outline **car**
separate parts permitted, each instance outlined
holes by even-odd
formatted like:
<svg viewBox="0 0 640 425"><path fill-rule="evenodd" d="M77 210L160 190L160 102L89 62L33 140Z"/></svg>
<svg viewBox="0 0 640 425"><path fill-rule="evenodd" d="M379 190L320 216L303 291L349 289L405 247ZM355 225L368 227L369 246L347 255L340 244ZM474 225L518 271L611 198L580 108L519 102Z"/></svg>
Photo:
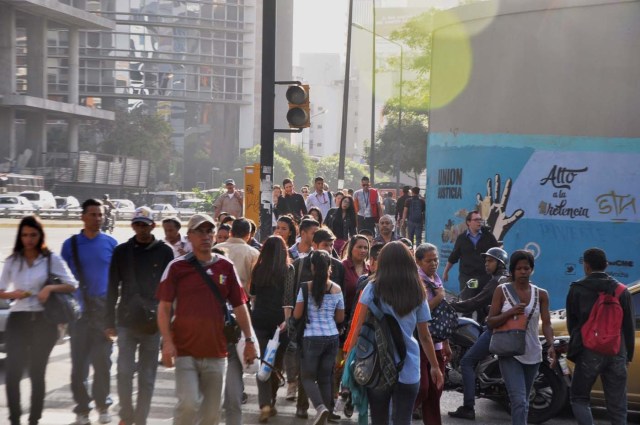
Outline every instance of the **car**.
<svg viewBox="0 0 640 425"><path fill-rule="evenodd" d="M632 302L634 308L636 329L635 336L635 343L636 351L632 362L628 367L627 394L628 410L640 411L640 380L632 378L640 376L640 337L640 279L627 287L631 294ZM562 309L551 312L551 322L554 332L554 336L569 336L566 321L566 310ZM591 392L591 401L593 405L601 406L605 406L605 399L600 379L598 379ZM573 364L569 363L570 369L573 369Z"/></svg>
<svg viewBox="0 0 640 425"><path fill-rule="evenodd" d="M55 196L54 198L56 202L56 208L61 209L68 209L66 210L75 209L80 209L80 204L77 198L73 196Z"/></svg>
<svg viewBox="0 0 640 425"><path fill-rule="evenodd" d="M116 216L116 220L121 219L132 219L135 213L136 206L131 200L125 199L111 199L111 201L116 207L115 212Z"/></svg>
<svg viewBox="0 0 640 425"><path fill-rule="evenodd" d="M44 190L38 191L23 191L18 195L23 196L29 200L33 204L34 208L39 209L56 209L56 201L52 193Z"/></svg>
<svg viewBox="0 0 640 425"><path fill-rule="evenodd" d="M178 212L171 204L166 203L162 204L154 204L150 207L153 212L153 217L155 221L161 221L166 218L173 217L178 218Z"/></svg>
<svg viewBox="0 0 640 425"><path fill-rule="evenodd" d="M194 198L190 199L180 200L176 209L181 217L189 217L194 214L198 211L200 211L200 207L204 204L204 200L198 198Z"/></svg>
<svg viewBox="0 0 640 425"><path fill-rule="evenodd" d="M10 311L10 305L9 300L0 299L0 352L6 352L6 343L5 334L7 321Z"/></svg>
<svg viewBox="0 0 640 425"><path fill-rule="evenodd" d="M31 202L26 198L22 196L14 195L0 195L0 216L18 218L31 213L35 210Z"/></svg>

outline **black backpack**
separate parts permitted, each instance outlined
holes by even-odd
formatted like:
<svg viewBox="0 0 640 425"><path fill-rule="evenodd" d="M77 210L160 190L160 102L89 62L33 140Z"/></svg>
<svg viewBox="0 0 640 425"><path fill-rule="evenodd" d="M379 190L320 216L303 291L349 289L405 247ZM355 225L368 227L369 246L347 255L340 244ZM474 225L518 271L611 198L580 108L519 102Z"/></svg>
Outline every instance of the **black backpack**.
<svg viewBox="0 0 640 425"><path fill-rule="evenodd" d="M353 365L353 375L356 382L363 387L379 390L387 390L393 387L398 381L399 374L403 368L407 352L401 328L394 316L382 312L378 298L374 297L373 304L369 306L369 311L366 319L363 324L357 341L355 359ZM395 353L399 354L400 362L395 362Z"/></svg>

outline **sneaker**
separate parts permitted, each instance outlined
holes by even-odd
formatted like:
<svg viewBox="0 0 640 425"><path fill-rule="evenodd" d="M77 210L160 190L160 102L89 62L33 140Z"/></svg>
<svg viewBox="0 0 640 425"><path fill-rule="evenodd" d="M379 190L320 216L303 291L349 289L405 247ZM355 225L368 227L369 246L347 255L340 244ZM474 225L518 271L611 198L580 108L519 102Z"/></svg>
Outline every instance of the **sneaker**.
<svg viewBox="0 0 640 425"><path fill-rule="evenodd" d="M326 425L329 414L329 411L322 404L318 409L316 416L313 422L313 425Z"/></svg>
<svg viewBox="0 0 640 425"><path fill-rule="evenodd" d="M108 409L104 409L99 411L99 423L102 424L107 424L111 422L112 420L112 418L109 412L108 413Z"/></svg>
<svg viewBox="0 0 640 425"><path fill-rule="evenodd" d="M267 406L263 406L261 409L260 413L259 420L260 423L264 423L268 422L269 417L275 416L277 414L277 410L273 407Z"/></svg>
<svg viewBox="0 0 640 425"><path fill-rule="evenodd" d="M90 425L91 423L88 413L83 413L85 414L76 414L76 419L74 423L72 424L77 425Z"/></svg>
<svg viewBox="0 0 640 425"><path fill-rule="evenodd" d="M474 408L465 406L460 406L457 410L452 412L448 412L449 417L458 418L471 420L475 420L475 412Z"/></svg>
<svg viewBox="0 0 640 425"><path fill-rule="evenodd" d="M296 382L290 382L287 387L287 391L285 399L288 401L295 401L297 395L297 391L298 387Z"/></svg>
<svg viewBox="0 0 640 425"><path fill-rule="evenodd" d="M335 413L329 413L327 421L333 423L339 423L341 419L341 416Z"/></svg>
<svg viewBox="0 0 640 425"><path fill-rule="evenodd" d="M298 408L296 410L295 416L302 419L308 419L308 413L306 409Z"/></svg>
<svg viewBox="0 0 640 425"><path fill-rule="evenodd" d="M350 394L344 406L343 412L346 418L351 418L354 412L354 406L352 402Z"/></svg>

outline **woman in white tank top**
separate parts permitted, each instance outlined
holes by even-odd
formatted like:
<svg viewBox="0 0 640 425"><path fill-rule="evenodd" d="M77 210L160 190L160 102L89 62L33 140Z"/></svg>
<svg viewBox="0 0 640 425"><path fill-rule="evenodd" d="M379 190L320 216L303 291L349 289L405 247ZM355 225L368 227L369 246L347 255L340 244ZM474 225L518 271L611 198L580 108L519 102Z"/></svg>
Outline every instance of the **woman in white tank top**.
<svg viewBox="0 0 640 425"><path fill-rule="evenodd" d="M548 353L553 366L556 356L553 346L553 331L551 327L549 309L549 299L547 291L536 286L529 280L534 268L534 257L529 251L519 250L513 253L510 259L509 270L513 281L509 283L500 285L495 289L487 322L490 328L494 329L502 325L513 316L524 314L527 318L531 314L526 333L526 349L523 355L499 358L500 369L508 391L511 404L512 425L527 425L529 395L540 364L542 360L542 346L538 337L538 324L541 318L543 333L550 347ZM511 285L510 290L514 290L518 297L513 297L504 285Z"/></svg>

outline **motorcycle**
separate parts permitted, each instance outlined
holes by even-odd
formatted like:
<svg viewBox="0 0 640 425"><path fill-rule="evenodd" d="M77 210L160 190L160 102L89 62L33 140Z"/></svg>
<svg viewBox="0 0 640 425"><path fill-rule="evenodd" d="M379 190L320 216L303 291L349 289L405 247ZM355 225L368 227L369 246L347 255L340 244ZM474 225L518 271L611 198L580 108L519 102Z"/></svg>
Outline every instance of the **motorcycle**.
<svg viewBox="0 0 640 425"><path fill-rule="evenodd" d="M111 210L110 209L104 212L103 222L101 226L101 231L104 233L108 232L112 234L115 226L115 216Z"/></svg>
<svg viewBox="0 0 640 425"><path fill-rule="evenodd" d="M539 367L539 371L534 381L529 402L528 422L536 424L542 423L558 415L568 404L570 380L566 357L566 353L568 346L568 338L564 337L555 338L554 345L557 356L556 364L552 368L547 355L548 346L545 339L541 337L543 345L543 360ZM465 353L475 342L483 331L482 327L472 319L461 317L458 320L458 326L449 340L452 353L451 359L446 371L445 382L445 389L462 390L462 374L460 362ZM498 357L491 354L478 363L475 368L476 380L476 397L489 399L500 403L505 409L510 410L508 393L500 371Z"/></svg>

